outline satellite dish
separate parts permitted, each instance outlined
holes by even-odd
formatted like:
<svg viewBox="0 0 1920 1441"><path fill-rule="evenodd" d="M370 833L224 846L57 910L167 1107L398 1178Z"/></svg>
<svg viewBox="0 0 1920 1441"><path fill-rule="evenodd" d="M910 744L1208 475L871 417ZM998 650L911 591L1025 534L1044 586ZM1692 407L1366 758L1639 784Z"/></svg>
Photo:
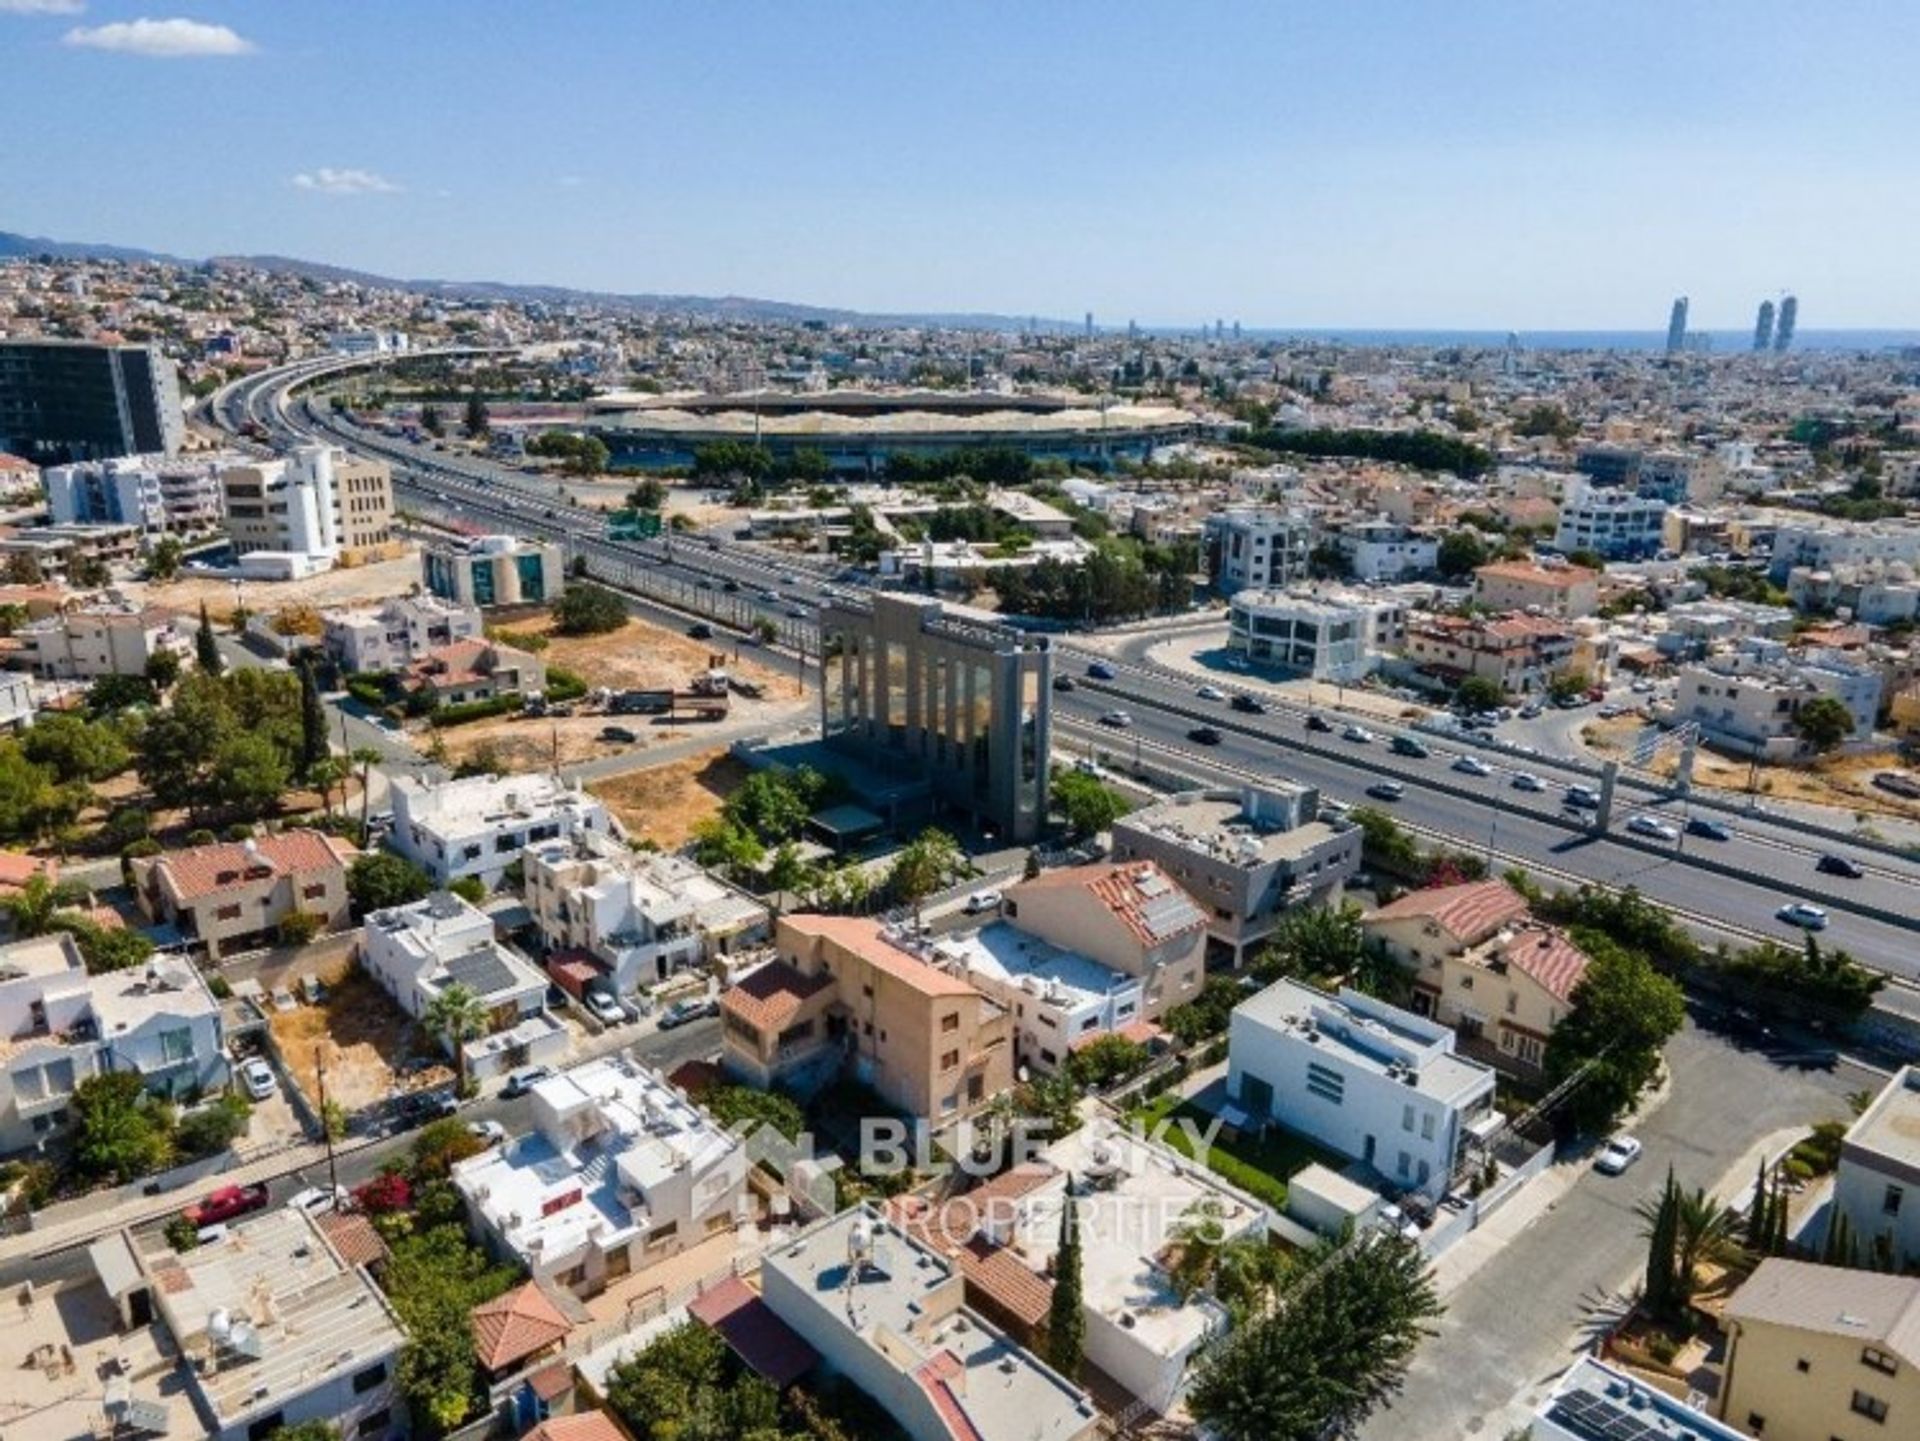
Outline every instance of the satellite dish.
<svg viewBox="0 0 1920 1441"><path fill-rule="evenodd" d="M210 1339L214 1344L224 1346L229 1342L233 1333L232 1317L226 1308L215 1308L210 1313L207 1324L207 1332Z"/></svg>

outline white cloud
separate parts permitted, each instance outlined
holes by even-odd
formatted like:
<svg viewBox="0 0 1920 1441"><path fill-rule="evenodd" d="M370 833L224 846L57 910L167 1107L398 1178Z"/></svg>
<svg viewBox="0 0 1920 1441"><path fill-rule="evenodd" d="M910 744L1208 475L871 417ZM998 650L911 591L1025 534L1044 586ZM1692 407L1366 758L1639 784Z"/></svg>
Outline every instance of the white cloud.
<svg viewBox="0 0 1920 1441"><path fill-rule="evenodd" d="M85 7L85 0L0 0L0 13L23 15L72 15L81 13Z"/></svg>
<svg viewBox="0 0 1920 1441"><path fill-rule="evenodd" d="M320 167L313 171L297 173L291 181L298 188L331 195L348 195L397 192L401 189L399 185L376 173L364 169Z"/></svg>
<svg viewBox="0 0 1920 1441"><path fill-rule="evenodd" d="M159 20L143 18L137 20L71 29L63 38L66 45L157 58L242 55L253 50L252 44L226 26L178 18Z"/></svg>

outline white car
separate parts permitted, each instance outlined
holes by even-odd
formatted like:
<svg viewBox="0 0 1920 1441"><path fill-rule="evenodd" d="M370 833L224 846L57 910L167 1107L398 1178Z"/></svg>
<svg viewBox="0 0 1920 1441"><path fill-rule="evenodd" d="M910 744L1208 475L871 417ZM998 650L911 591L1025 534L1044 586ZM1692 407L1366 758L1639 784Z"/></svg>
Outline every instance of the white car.
<svg viewBox="0 0 1920 1441"><path fill-rule="evenodd" d="M1782 906L1775 914L1777 919L1807 930L1815 931L1825 929L1828 923L1828 913L1823 909L1803 901L1795 901Z"/></svg>
<svg viewBox="0 0 1920 1441"><path fill-rule="evenodd" d="M1511 783L1512 789L1535 793L1543 793L1547 787L1541 778L1531 773L1520 773L1515 775Z"/></svg>
<svg viewBox="0 0 1920 1441"><path fill-rule="evenodd" d="M1370 731L1356 724L1350 724L1341 731L1342 738L1350 742L1361 744L1371 744L1375 738Z"/></svg>
<svg viewBox="0 0 1920 1441"><path fill-rule="evenodd" d="M627 1018L624 1010L618 1000L603 990L591 989L584 992L583 999L588 1010L603 1024L612 1025L623 1023Z"/></svg>
<svg viewBox="0 0 1920 1441"><path fill-rule="evenodd" d="M1672 824L1644 814L1635 814L1628 822L1626 828L1631 833L1659 840L1666 843L1675 843L1679 838L1679 829Z"/></svg>
<svg viewBox="0 0 1920 1441"><path fill-rule="evenodd" d="M965 914L974 915L999 908L1002 901L1002 894L997 890L988 889L974 892L967 897L964 906Z"/></svg>
<svg viewBox="0 0 1920 1441"><path fill-rule="evenodd" d="M1113 728L1119 729L1130 728L1133 722L1131 715L1123 710L1113 710L1103 713L1099 718L1101 724Z"/></svg>
<svg viewBox="0 0 1920 1441"><path fill-rule="evenodd" d="M506 1131L500 1122L491 1119L468 1122L467 1131L487 1147L499 1145L506 1139Z"/></svg>
<svg viewBox="0 0 1920 1441"><path fill-rule="evenodd" d="M344 1187L313 1186L303 1189L288 1199L286 1206L313 1215L344 1209L348 1202L348 1190Z"/></svg>
<svg viewBox="0 0 1920 1441"><path fill-rule="evenodd" d="M1221 701L1226 699L1226 693L1218 687L1209 684L1200 686L1196 693L1199 699L1211 701Z"/></svg>
<svg viewBox="0 0 1920 1441"><path fill-rule="evenodd" d="M1477 777L1486 777L1492 775L1492 768L1476 757L1469 755L1461 755L1450 765L1453 771Z"/></svg>
<svg viewBox="0 0 1920 1441"><path fill-rule="evenodd" d="M1620 1135L1612 1138L1602 1147L1594 1162L1594 1168L1605 1175L1619 1175L1635 1163L1642 1154L1643 1146L1639 1140L1629 1135Z"/></svg>
<svg viewBox="0 0 1920 1441"><path fill-rule="evenodd" d="M248 1060L238 1069L242 1083L249 1096L256 1101L266 1100L277 1092L277 1079L269 1063L261 1058L256 1057Z"/></svg>

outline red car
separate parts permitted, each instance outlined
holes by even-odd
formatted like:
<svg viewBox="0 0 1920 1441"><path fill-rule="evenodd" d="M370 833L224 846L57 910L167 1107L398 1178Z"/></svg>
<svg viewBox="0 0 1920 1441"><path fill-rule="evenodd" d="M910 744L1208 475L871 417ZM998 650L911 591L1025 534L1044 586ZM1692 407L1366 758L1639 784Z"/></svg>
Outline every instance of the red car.
<svg viewBox="0 0 1920 1441"><path fill-rule="evenodd" d="M243 1186L228 1186L215 1190L201 1201L185 1209L184 1216L194 1227L204 1227L229 1221L246 1214L267 1208L269 1201L268 1189L263 1183Z"/></svg>

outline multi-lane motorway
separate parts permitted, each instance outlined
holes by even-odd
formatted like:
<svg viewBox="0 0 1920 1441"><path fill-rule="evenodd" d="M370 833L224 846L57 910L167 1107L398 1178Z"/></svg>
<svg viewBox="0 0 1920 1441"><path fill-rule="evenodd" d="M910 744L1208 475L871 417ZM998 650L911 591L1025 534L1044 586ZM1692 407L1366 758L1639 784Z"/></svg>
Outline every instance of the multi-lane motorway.
<svg viewBox="0 0 1920 1441"><path fill-rule="evenodd" d="M1593 783L1590 769L1548 757L1508 757L1461 742L1422 737L1434 754L1426 759L1388 753L1388 730L1366 745L1307 730L1297 709L1250 716L1198 697L1196 680L1146 663L1122 664L1111 681L1089 679L1084 670L1100 658L1065 641L1058 666L1078 679L1079 689L1053 696L1063 739L1085 738L1103 712L1123 707L1133 726L1110 734L1109 748L1124 755L1134 742L1178 758L1185 772L1238 781L1255 774L1317 786L1324 795L1354 804L1382 776L1404 784L1404 797L1386 806L1411 825L1451 838L1456 845L1580 880L1639 887L1648 896L1739 936L1799 937L1774 914L1787 900L1808 899L1831 913L1825 940L1899 976L1920 978L1920 866L1903 857L1854 850L1759 816L1711 813L1733 832L1725 842L1687 835L1676 844L1625 832L1633 815L1654 815L1684 831L1687 805L1630 779L1620 783L1610 830L1595 835L1561 806L1568 783ZM822 561L779 558L721 535L613 543L602 538L603 516L564 502L552 480L468 455L434 450L360 427L294 386L347 366L323 361L252 377L214 395L208 412L216 425L237 433L250 420L280 445L320 437L388 460L409 510L557 541L609 578L670 587L677 608L739 628L769 620L782 643L805 654L818 653L811 612L832 593L863 582ZM1814 870L1825 851L1839 851L1862 863L1867 874L1851 881ZM1482 778L1452 770L1456 757L1471 749L1494 770ZM1188 734L1203 722L1222 732L1220 745L1200 746ZM1543 778L1543 792L1518 790L1512 782L1521 769Z"/></svg>

